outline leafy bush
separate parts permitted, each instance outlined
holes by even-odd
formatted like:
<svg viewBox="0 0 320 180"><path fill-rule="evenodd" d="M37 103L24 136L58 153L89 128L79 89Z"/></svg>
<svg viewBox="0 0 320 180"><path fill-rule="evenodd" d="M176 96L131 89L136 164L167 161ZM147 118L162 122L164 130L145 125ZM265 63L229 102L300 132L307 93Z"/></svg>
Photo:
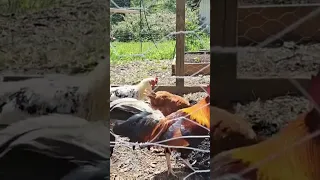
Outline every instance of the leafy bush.
<svg viewBox="0 0 320 180"><path fill-rule="evenodd" d="M175 31L175 14L168 12L161 12L157 13L154 13L147 16L148 24L143 15L141 23L141 37L143 41L148 41L153 40L157 41L163 38L170 33ZM111 34L115 37L120 41L124 42L131 41L140 41L140 14L128 14L124 17L124 21L118 23L112 26Z"/></svg>
<svg viewBox="0 0 320 180"><path fill-rule="evenodd" d="M209 35L204 31L202 30L206 27L198 27L202 25L202 21L199 17L199 10L192 10L189 8L187 8L186 11L186 31L193 31L196 33L190 33L186 35L186 51L191 51L195 49L194 47L197 47L198 51L200 49L206 49L207 43L205 43L209 37Z"/></svg>
<svg viewBox="0 0 320 180"><path fill-rule="evenodd" d="M148 14L147 19L148 23L147 24L143 14L143 19L141 23L141 33L140 30L140 14L128 14L124 17L124 21L122 21L116 24L113 24L111 33L118 41L123 42L136 41L140 41L140 36L143 41L157 41L161 40L166 37L167 40L174 40L176 36L168 36L171 33L176 31L176 14L172 12L162 10L161 12L157 12ZM203 27L198 28L201 23L201 19L199 19L199 10L191 10L191 8L186 8L186 31L195 31L195 33L187 34L186 37L186 51L197 49L203 49L207 48L207 43L203 43L208 41L209 35L204 31L202 31Z"/></svg>

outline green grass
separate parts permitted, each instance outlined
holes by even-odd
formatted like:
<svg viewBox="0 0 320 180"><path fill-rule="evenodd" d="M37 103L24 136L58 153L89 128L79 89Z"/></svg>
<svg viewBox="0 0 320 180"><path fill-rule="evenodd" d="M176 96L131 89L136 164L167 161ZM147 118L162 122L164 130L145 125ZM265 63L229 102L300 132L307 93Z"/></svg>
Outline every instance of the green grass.
<svg viewBox="0 0 320 180"><path fill-rule="evenodd" d="M152 60L158 60L173 59L175 46L175 41L166 41L158 43L156 48L153 42L142 42L142 53L141 50L141 42L114 42L110 45L112 46L110 50L111 55L110 58L112 63L124 63L141 60L147 59ZM201 43L199 40L187 41L187 51L197 51L201 49L209 49L209 37L207 38L203 38ZM143 54L143 56L139 56L139 54Z"/></svg>
<svg viewBox="0 0 320 180"><path fill-rule="evenodd" d="M110 50L111 54L110 59L111 59L111 63L121 63L139 60L146 59L158 60L167 59L172 59L174 54L175 42L176 41L166 41L157 44L157 48L152 42L143 42L142 45L142 53L141 50L141 43L139 42L116 42L112 43L113 49L112 46ZM142 57L137 55L141 54L145 55Z"/></svg>

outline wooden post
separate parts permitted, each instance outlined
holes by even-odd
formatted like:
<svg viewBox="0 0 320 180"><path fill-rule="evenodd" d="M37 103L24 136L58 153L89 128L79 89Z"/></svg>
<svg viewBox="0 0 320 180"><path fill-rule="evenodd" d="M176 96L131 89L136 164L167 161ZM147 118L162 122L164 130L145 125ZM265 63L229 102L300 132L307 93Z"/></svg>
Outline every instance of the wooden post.
<svg viewBox="0 0 320 180"><path fill-rule="evenodd" d="M176 35L176 76L184 76L184 65L185 45L185 34L181 33ZM185 31L185 0L176 0L176 32L183 31ZM176 80L176 86L181 87L185 86L184 85L184 78L181 78L177 77Z"/></svg>
<svg viewBox="0 0 320 180"><path fill-rule="evenodd" d="M211 104L214 104L215 106L226 107L230 105L231 100L228 96L229 93L234 93L233 85L234 85L237 78L237 53L231 52L221 52L213 51L213 47L236 47L237 43L237 0L214 0L210 2L210 45L211 49L210 64L210 77L212 93Z"/></svg>

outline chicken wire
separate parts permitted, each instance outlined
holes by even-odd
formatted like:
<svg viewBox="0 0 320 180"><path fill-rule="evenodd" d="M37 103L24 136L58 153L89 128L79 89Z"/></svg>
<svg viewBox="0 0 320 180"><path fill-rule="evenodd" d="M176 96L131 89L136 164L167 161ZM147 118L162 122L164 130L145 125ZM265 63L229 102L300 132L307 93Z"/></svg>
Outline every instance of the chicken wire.
<svg viewBox="0 0 320 180"><path fill-rule="evenodd" d="M267 8L274 7L285 7L282 5L260 6L238 6L240 12L242 8L247 8L247 15L245 16L238 17L238 28L241 24L245 24L247 30L238 34L238 41L245 39L247 43L247 45L238 44L238 46L225 48L216 46L211 48L211 52L220 52L227 53L238 52L238 66L245 61L251 66L251 71L254 67L261 74L253 74L256 76L266 77L267 75L276 76L269 71L276 70L278 75L289 80L314 106L316 110L320 113L319 107L313 100L303 87L294 79L298 75L294 73L289 73L279 74L281 64L288 60L295 63L292 65L302 66L308 66L306 63L311 63L309 68L305 69L309 71L306 76L313 74L314 76L314 71L319 71L318 59L319 55L319 46L317 37L318 37L320 25L316 22L320 15L320 4L293 4L285 6L291 7L290 9L279 16L266 16ZM302 138L291 145L283 147L280 152L274 152L271 156L263 158L264 160L252 165L236 174L226 174L214 179L225 180L237 179L245 180L244 175L258 168L272 160L284 154L289 150L296 147L320 134L320 130L318 130ZM313 10L303 15L301 15L301 9L309 6L314 6ZM282 30L275 32L267 31L273 28L266 27L271 24L274 26L280 26ZM257 33L264 34L268 37L260 41L251 37L257 37ZM288 34L292 33L293 31L295 35L293 42L288 42ZM307 28L302 32L301 27L307 25L303 23L308 23L309 29ZM250 24L248 20L246 20L253 17L255 25ZM211 173L220 168L221 167L211 167ZM291 18L295 20L289 24L287 20ZM301 31L294 31L298 29ZM265 69L267 67L270 69Z"/></svg>
<svg viewBox="0 0 320 180"><path fill-rule="evenodd" d="M287 76L294 77L301 77L302 69L309 72L317 70L315 63L319 63L320 48L319 41L320 32L319 31L320 26L317 20L319 4L290 4L285 5L279 5L239 6L238 25L238 49L241 48L241 51L236 50L238 53L238 61L240 65L238 76L271 77ZM310 14L307 13L314 8Z"/></svg>
<svg viewBox="0 0 320 180"><path fill-rule="evenodd" d="M174 7L168 7L175 9L175 1L162 1L150 0L136 1L114 0L110 0L111 7L111 35L112 41L110 44L111 54L111 62L113 57L122 60L130 58L136 60L150 60L150 54L160 50L162 45L169 41L175 44L175 38L177 34L185 34L185 50L191 49L195 46L201 47L199 50L209 49L209 38L204 39L204 37L209 37L208 30L209 26L204 24L200 19L199 23L195 26L189 25L187 24L194 21L195 17L191 10L186 10L186 24L189 28L184 31L176 32L175 27L176 29L176 14L171 15L166 19L159 17L159 22L156 20L150 20L155 7L161 6L161 3L170 3L174 2ZM192 69L193 67L184 70L188 76L163 76L159 77L159 85L174 85L176 78L183 78L185 82L185 85L198 86L204 86L209 84L210 78L208 74L202 73L209 68L211 62L206 62L206 64L200 68ZM119 30L116 30L116 25L119 25L119 22L123 22L125 16L138 18L137 23L140 23L135 32L127 33L119 33ZM115 142L110 142L110 146L128 146L126 147L139 146L154 145L162 147L169 147L164 144L166 141L150 143L150 142L140 144L127 142L111 132L116 138ZM131 42L135 40L138 45L139 43L141 49L139 53L129 53L119 50L120 42ZM190 166L190 173L183 177L178 177L182 179L192 179L196 178L201 179L210 179L207 176L202 178L194 175L200 174L209 173L210 169L203 169L199 170L194 167ZM159 35L153 33L158 31L152 28L157 26L157 23L168 24L168 28L172 31ZM206 150L199 148L175 147L169 146L173 148L179 148L190 149L194 151L207 154L209 159L210 149ZM167 60L171 62L175 59L175 45L171 45L168 51L172 56ZM184 138L199 138L208 139L210 135L206 136L193 136L181 137ZM145 41L149 41L150 47L142 47ZM208 94L204 88L200 96L204 97ZM146 173L143 179L147 179L151 176ZM150 35L154 35L155 38L145 38ZM174 158L178 158L180 154L174 154ZM209 129L201 126L207 130L209 134ZM146 66L146 71L150 70ZM184 119L194 122L186 118ZM155 87L154 92L157 88L159 87ZM204 105L209 107L209 104Z"/></svg>

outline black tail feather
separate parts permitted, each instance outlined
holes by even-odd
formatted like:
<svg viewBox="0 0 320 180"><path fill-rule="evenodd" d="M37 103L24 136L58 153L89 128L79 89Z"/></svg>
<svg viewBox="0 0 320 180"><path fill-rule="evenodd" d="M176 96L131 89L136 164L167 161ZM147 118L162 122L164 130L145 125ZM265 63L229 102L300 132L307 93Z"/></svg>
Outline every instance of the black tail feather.
<svg viewBox="0 0 320 180"><path fill-rule="evenodd" d="M150 134L159 121L152 118L152 113L144 111L129 118L128 120L124 121L117 121L113 128L113 132L118 135L129 138L131 142L143 142L143 139L145 139L145 136L150 135Z"/></svg>

